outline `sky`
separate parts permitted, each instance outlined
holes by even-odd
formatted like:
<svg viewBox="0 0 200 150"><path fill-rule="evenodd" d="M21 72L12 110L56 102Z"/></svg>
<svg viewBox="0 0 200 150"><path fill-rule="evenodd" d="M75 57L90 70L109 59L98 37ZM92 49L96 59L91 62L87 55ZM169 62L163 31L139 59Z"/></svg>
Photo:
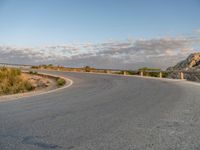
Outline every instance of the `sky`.
<svg viewBox="0 0 200 150"><path fill-rule="evenodd" d="M30 64L37 64L52 63L72 67L79 67L88 65L99 68L135 69L139 67L158 67L164 69L187 57L191 53L200 51L200 0L107 0L16 0L0 0L0 62Z"/></svg>

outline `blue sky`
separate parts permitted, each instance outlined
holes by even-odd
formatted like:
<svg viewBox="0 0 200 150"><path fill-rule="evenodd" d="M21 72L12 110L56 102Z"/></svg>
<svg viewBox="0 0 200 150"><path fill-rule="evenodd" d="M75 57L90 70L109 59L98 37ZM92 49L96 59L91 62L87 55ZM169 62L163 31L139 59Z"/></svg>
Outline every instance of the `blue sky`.
<svg viewBox="0 0 200 150"><path fill-rule="evenodd" d="M200 0L120 0L44 0L0 0L0 16L1 20L0 27L0 40L2 44L11 44L36 46L46 44L57 44L69 42L101 42L112 39L121 40L125 40L129 38L148 38L171 35L187 34L194 30L199 29L200 25Z"/></svg>
<svg viewBox="0 0 200 150"><path fill-rule="evenodd" d="M96 67L123 68L132 68L146 65L164 68L182 59L192 52L198 51L200 40L200 0L0 0L0 48L1 60L4 61L18 63L47 63L51 62L58 64L74 66L95 65ZM168 58L169 63L163 63L163 57Z"/></svg>

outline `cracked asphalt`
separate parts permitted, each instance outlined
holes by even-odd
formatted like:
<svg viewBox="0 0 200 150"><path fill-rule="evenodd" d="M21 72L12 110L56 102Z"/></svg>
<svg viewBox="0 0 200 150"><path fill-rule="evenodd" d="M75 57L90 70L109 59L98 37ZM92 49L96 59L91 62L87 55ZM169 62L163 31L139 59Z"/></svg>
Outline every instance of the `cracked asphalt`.
<svg viewBox="0 0 200 150"><path fill-rule="evenodd" d="M63 89L47 94L30 97L21 98L16 100L0 102L0 150L66 150L200 150L200 86L185 81L169 80L158 80L147 78L93 74L79 73L73 73L50 71L45 71L52 74L64 76L74 81L73 85L65 89Z"/></svg>

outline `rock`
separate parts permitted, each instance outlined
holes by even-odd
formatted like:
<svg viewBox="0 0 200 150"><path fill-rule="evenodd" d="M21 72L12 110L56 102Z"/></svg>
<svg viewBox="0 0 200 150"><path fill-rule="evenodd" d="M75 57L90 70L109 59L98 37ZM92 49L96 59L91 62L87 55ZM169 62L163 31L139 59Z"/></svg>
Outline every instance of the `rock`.
<svg viewBox="0 0 200 150"><path fill-rule="evenodd" d="M170 78L174 78L179 79L180 77L180 71L184 72L184 78L187 80L193 81L200 82L200 52L196 53L194 53L189 55L186 60L184 60L176 64L175 66L171 67L170 67L166 70L170 72L170 73L168 77Z"/></svg>
<svg viewBox="0 0 200 150"><path fill-rule="evenodd" d="M175 65L176 66L170 67L166 70L168 71L183 70L190 70L199 69L200 67L200 52L196 53L194 53L189 55L187 59L180 62Z"/></svg>
<svg viewBox="0 0 200 150"><path fill-rule="evenodd" d="M34 75L29 75L28 77L27 75L27 80L34 86L32 87L39 88L44 88L49 86L50 84L50 82L48 81L49 80L42 77Z"/></svg>

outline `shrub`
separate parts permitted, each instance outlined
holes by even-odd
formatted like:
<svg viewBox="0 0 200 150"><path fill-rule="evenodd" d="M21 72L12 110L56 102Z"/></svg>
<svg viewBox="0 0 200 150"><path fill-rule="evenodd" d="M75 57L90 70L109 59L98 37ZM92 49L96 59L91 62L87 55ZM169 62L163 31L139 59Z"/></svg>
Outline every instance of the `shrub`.
<svg viewBox="0 0 200 150"><path fill-rule="evenodd" d="M33 66L30 68L35 69L39 69L39 67L37 66Z"/></svg>
<svg viewBox="0 0 200 150"><path fill-rule="evenodd" d="M169 75L169 73L167 72L163 72L162 75L163 78L167 78Z"/></svg>
<svg viewBox="0 0 200 150"><path fill-rule="evenodd" d="M33 90L34 88L30 82L26 81L25 80L24 85L26 90L29 91Z"/></svg>
<svg viewBox="0 0 200 150"><path fill-rule="evenodd" d="M36 71L29 71L29 74L33 74L37 75L39 73Z"/></svg>
<svg viewBox="0 0 200 150"><path fill-rule="evenodd" d="M90 66L86 66L85 68L85 72L90 72L91 70Z"/></svg>
<svg viewBox="0 0 200 150"><path fill-rule="evenodd" d="M154 71L152 70L157 71L162 70L159 68L152 68L144 67L137 70L142 71L146 71L144 70L150 71Z"/></svg>
<svg viewBox="0 0 200 150"><path fill-rule="evenodd" d="M157 77L159 77L159 72L144 72L144 76Z"/></svg>
<svg viewBox="0 0 200 150"><path fill-rule="evenodd" d="M21 92L29 91L35 88L31 85L31 83L21 77L21 71L19 69L9 68L2 67L1 69L0 67L0 95L7 94L13 94Z"/></svg>
<svg viewBox="0 0 200 150"><path fill-rule="evenodd" d="M58 78L57 81L57 86L63 86L66 82L64 79L60 78Z"/></svg>

